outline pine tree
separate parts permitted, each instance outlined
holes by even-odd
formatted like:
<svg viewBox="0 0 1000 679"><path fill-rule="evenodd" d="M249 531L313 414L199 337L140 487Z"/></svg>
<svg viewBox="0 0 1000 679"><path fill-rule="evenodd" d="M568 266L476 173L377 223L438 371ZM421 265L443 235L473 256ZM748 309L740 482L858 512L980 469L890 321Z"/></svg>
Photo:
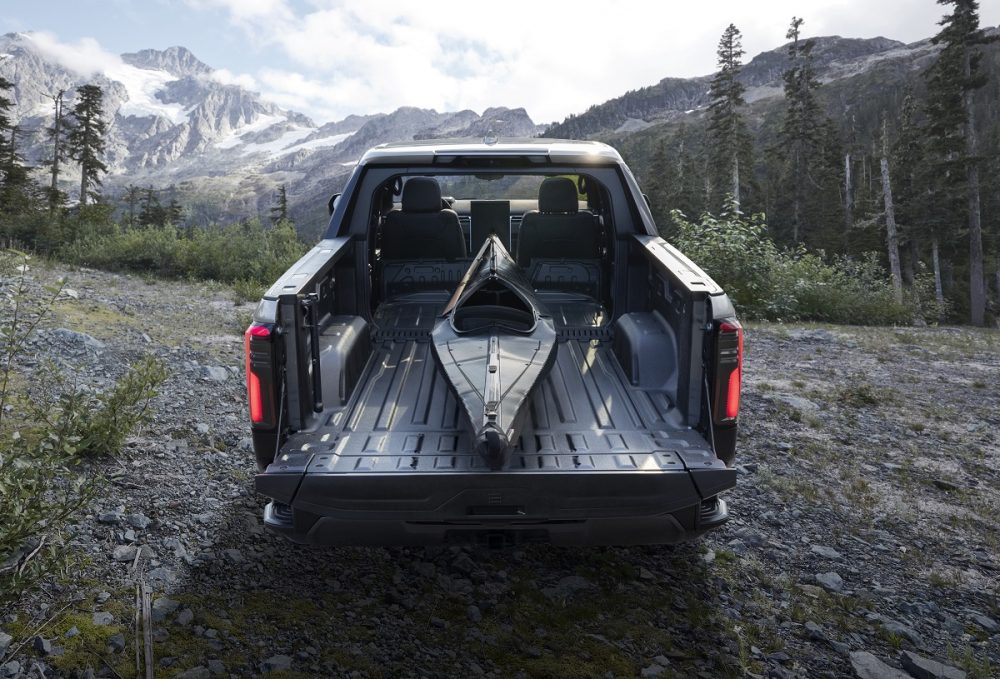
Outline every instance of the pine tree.
<svg viewBox="0 0 1000 679"><path fill-rule="evenodd" d="M141 227L154 227L163 226L166 221L166 215L158 196L151 186L146 189L138 219Z"/></svg>
<svg viewBox="0 0 1000 679"><path fill-rule="evenodd" d="M926 213L918 207L923 193L921 183L926 173L926 158L921 131L916 122L917 105L911 93L907 93L901 107L896 139L892 147L889 161L893 179L893 190L897 221L905 255L903 259L903 272L908 285L914 282L914 273L919 265L920 244L927 236L924 218Z"/></svg>
<svg viewBox="0 0 1000 679"><path fill-rule="evenodd" d="M62 162L66 159L66 155L68 143L68 138L71 128L66 119L63 98L65 91L60 89L56 94L51 96L53 100L54 113L53 126L46 130L53 147L51 158L44 163L50 167L50 183L48 191L49 210L54 211L62 206L65 201L65 195L58 189L58 181Z"/></svg>
<svg viewBox="0 0 1000 679"><path fill-rule="evenodd" d="M137 210L143 197L143 190L139 187L133 184L129 184L126 188L124 196L125 206L125 218L127 227L131 229L137 225L138 221L138 215Z"/></svg>
<svg viewBox="0 0 1000 679"><path fill-rule="evenodd" d="M709 107L710 115L708 131L712 165L711 170L711 185L715 188L712 205L721 208L726 195L731 196L737 210L741 202L742 185L741 176L749 174L752 166L752 152L751 139L741 112L746 104L744 97L745 87L738 79L742 64L741 59L745 53L741 45L742 35L733 23L725 29L717 49L719 71L712 80L710 94L712 101Z"/></svg>
<svg viewBox="0 0 1000 679"><path fill-rule="evenodd" d="M13 83L0 75L0 162L13 155L13 150L15 146L14 133L11 117L11 113L14 103L9 94L13 89ZM5 188L10 180L9 171L3 163L0 167L0 188Z"/></svg>
<svg viewBox="0 0 1000 679"><path fill-rule="evenodd" d="M8 138L12 127L12 123L10 115L14 102L9 96L13 89L13 83L0 75L0 144L4 144Z"/></svg>
<svg viewBox="0 0 1000 679"><path fill-rule="evenodd" d="M30 176L29 169L24 164L23 159L18 151L18 141L19 127L13 123L11 114L14 104L10 94L13 90L14 84L0 75L0 216L18 216L30 211L33 207L35 188Z"/></svg>
<svg viewBox="0 0 1000 679"><path fill-rule="evenodd" d="M981 54L977 48L988 41L979 25L978 0L938 0L939 4L952 6L952 13L944 16L940 22L942 29L932 40L943 47L935 63L927 72L928 94L927 111L935 161L943 175L942 190L956 210L955 214L965 214L968 226L969 250L970 320L973 325L984 325L986 298L980 200L979 162L974 115L973 93L987 82L985 75L980 69Z"/></svg>
<svg viewBox="0 0 1000 679"><path fill-rule="evenodd" d="M671 224L669 214L671 207L669 201L669 195L670 189L676 182L675 166L671 161L666 141L660 138L650 162L648 178L644 183L652 214L662 236L666 238L669 234L669 228Z"/></svg>
<svg viewBox="0 0 1000 679"><path fill-rule="evenodd" d="M183 207L175 196L170 198L170 200L166 207L163 209L164 223L178 226L183 219Z"/></svg>
<svg viewBox="0 0 1000 679"><path fill-rule="evenodd" d="M802 215L802 203L805 197L805 168L809 151L817 142L814 122L817 107L813 93L818 85L812 70L811 57L812 41L800 44L800 28L804 20L794 16L785 37L792 40L789 46L789 68L784 75L784 89L787 105L781 136L785 154L790 157L793 187L792 241L800 242Z"/></svg>
<svg viewBox="0 0 1000 679"><path fill-rule="evenodd" d="M101 185L100 174L107 171L107 167L101 160L105 150L105 142L106 124L103 119L102 90L97 85L85 85L77 88L78 99L73 111L75 125L69 135L69 155L80 164L81 172L80 207L86 206L88 198L100 199L98 190Z"/></svg>
<svg viewBox="0 0 1000 679"><path fill-rule="evenodd" d="M270 219L273 224L288 220L288 204L286 186L282 184L278 188L276 194L274 203L270 210Z"/></svg>

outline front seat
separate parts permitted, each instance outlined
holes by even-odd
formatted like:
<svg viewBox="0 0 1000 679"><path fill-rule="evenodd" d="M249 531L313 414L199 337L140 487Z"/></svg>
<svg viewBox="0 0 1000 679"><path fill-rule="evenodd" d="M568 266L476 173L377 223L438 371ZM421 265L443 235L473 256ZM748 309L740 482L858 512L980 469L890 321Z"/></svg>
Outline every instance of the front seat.
<svg viewBox="0 0 1000 679"><path fill-rule="evenodd" d="M436 180L428 177L412 177L403 185L401 210L392 210L386 216L382 229L381 254L384 259L404 260L409 259L461 259L467 256L466 245L457 213L449 209L442 209L441 189Z"/></svg>
<svg viewBox="0 0 1000 679"><path fill-rule="evenodd" d="M517 246L517 263L523 267L528 267L534 259L566 259L587 260L598 259L601 255L601 236L600 225L595 215L580 212L576 184L570 179L562 177L545 178L539 189L538 209L524 213L521 223Z"/></svg>

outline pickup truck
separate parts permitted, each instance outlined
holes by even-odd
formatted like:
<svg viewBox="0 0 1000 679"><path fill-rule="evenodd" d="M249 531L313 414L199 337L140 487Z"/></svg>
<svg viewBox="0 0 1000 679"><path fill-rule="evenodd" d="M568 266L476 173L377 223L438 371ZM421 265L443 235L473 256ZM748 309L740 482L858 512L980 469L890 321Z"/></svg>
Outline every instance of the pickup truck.
<svg viewBox="0 0 1000 679"><path fill-rule="evenodd" d="M636 180L615 149L601 143L542 139L507 140L425 140L377 146L360 159L343 192L330 200L330 221L323 238L266 292L245 335L249 414L258 470L255 489L270 500L263 511L266 526L297 542L332 545L402 545L474 543L497 547L529 542L598 545L674 543L696 537L729 519L722 493L736 484L734 464L744 338L731 301L713 280L660 236Z"/></svg>

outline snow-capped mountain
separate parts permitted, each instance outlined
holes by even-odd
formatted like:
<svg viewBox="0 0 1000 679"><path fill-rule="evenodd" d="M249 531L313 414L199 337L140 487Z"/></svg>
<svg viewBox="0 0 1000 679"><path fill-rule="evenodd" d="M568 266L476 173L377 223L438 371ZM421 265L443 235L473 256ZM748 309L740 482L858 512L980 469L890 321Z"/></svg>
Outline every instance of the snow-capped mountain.
<svg viewBox="0 0 1000 679"><path fill-rule="evenodd" d="M14 83L15 119L22 132L22 151L29 162L38 163L52 154L45 130L53 121L53 95L62 90L69 110L77 86L97 83L104 91L104 111L108 122L105 195L113 196L129 184L162 188L173 185L195 215L204 219L231 217L267 211L277 185L286 184L293 214L306 222L321 221L327 197L341 188L354 163L367 148L385 142L444 136L480 136L495 123L506 136L533 136L540 131L523 109L492 108L480 115L470 110L448 113L405 107L388 114L357 116L319 126L303 114L281 108L239 85L228 83L226 76L203 63L184 47L148 49L85 66L72 54L55 50L30 32L0 35L0 74ZM71 196L75 182L70 164L64 177Z"/></svg>

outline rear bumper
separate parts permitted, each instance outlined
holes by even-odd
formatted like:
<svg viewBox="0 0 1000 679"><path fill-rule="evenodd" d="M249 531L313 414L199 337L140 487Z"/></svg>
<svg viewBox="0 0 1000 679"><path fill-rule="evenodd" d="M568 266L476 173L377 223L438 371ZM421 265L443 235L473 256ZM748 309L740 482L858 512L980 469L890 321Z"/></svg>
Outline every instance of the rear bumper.
<svg viewBox="0 0 1000 679"><path fill-rule="evenodd" d="M418 545L475 542L498 546L530 542L542 542L563 545L621 545L674 543L689 540L725 523L729 512L718 494L736 485L736 473L717 459L671 452L677 461L675 470L603 472L598 471L450 473L316 473L308 470L311 461L288 456L256 477L256 490L274 500L265 507L264 525L296 542L323 545Z"/></svg>
<svg viewBox="0 0 1000 679"><path fill-rule="evenodd" d="M272 502L267 504L264 511L264 523L270 529L298 543L321 545L413 546L443 544L478 544L491 547L505 547L519 544L540 543L567 546L670 544L691 540L727 522L729 517L726 501L716 497L688 511L652 516L599 518L564 521L515 522L502 520L473 522L463 521L433 523L398 519L351 519L338 516L304 517L287 506ZM301 529L296 527L305 517L310 525Z"/></svg>

